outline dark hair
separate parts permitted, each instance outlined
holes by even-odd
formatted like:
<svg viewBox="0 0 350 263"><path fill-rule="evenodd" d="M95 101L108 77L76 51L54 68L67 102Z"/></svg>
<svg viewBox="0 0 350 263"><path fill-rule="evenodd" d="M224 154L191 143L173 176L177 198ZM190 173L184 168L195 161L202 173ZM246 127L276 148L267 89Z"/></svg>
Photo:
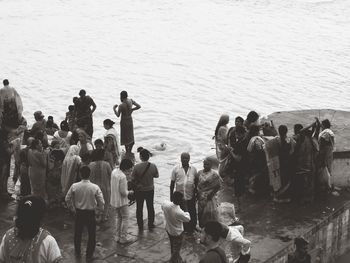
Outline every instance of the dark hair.
<svg viewBox="0 0 350 263"><path fill-rule="evenodd" d="M173 203L177 205L180 205L183 201L183 194L181 192L177 191L176 190L173 194Z"/></svg>
<svg viewBox="0 0 350 263"><path fill-rule="evenodd" d="M303 125L299 124L295 124L294 127L294 134L299 134L302 129L303 129Z"/></svg>
<svg viewBox="0 0 350 263"><path fill-rule="evenodd" d="M19 159L20 163L27 163L27 152L23 149L22 149L19 154Z"/></svg>
<svg viewBox="0 0 350 263"><path fill-rule="evenodd" d="M331 127L331 124L329 120L328 119L324 119L321 123L324 128L326 128L326 129Z"/></svg>
<svg viewBox="0 0 350 263"><path fill-rule="evenodd" d="M48 116L48 120L52 120L53 122L53 116Z"/></svg>
<svg viewBox="0 0 350 263"><path fill-rule="evenodd" d="M125 99L129 96L128 95L127 91L122 91L120 94L120 99Z"/></svg>
<svg viewBox="0 0 350 263"><path fill-rule="evenodd" d="M133 167L133 162L129 159L126 158L122 160L120 164L120 169L121 171L125 171Z"/></svg>
<svg viewBox="0 0 350 263"><path fill-rule="evenodd" d="M81 178L84 179L88 179L90 175L90 168L87 166L82 166L80 169Z"/></svg>
<svg viewBox="0 0 350 263"><path fill-rule="evenodd" d="M102 145L105 143L100 139L96 139L94 142L94 144L95 146L99 144Z"/></svg>
<svg viewBox="0 0 350 263"><path fill-rule="evenodd" d="M280 125L278 129L279 134L282 138L283 135L283 137L287 135L288 129L286 125Z"/></svg>
<svg viewBox="0 0 350 263"><path fill-rule="evenodd" d="M18 231L17 236L22 239L30 239L34 237L39 231L42 219L46 210L46 205L44 199L38 196L27 196L20 200L18 204L17 211L17 217L15 221L15 225Z"/></svg>
<svg viewBox="0 0 350 263"><path fill-rule="evenodd" d="M247 116L247 121L250 123L252 123L258 120L259 119L259 115L258 113L254 111L250 111Z"/></svg>
<svg viewBox="0 0 350 263"><path fill-rule="evenodd" d="M109 119L105 119L103 123L103 124L111 127L116 123L114 122L113 121Z"/></svg>
<svg viewBox="0 0 350 263"><path fill-rule="evenodd" d="M44 132L41 130L37 132L34 138L39 140L43 142L44 138Z"/></svg>
<svg viewBox="0 0 350 263"><path fill-rule="evenodd" d="M85 96L86 95L86 91L83 89L81 89L79 93L80 96Z"/></svg>
<svg viewBox="0 0 350 263"><path fill-rule="evenodd" d="M220 127L225 125L228 124L228 117L229 119L228 115L224 114L222 115L221 115L216 127L215 132L215 136L217 136L218 132L218 131Z"/></svg>
<svg viewBox="0 0 350 263"><path fill-rule="evenodd" d="M8 79L4 79L3 82L4 87L5 86L9 85L9 83Z"/></svg>
<svg viewBox="0 0 350 263"><path fill-rule="evenodd" d="M220 241L219 240L222 234L222 226L219 222L215 221L210 221L205 224L204 229L205 233L211 236L214 242Z"/></svg>
<svg viewBox="0 0 350 263"><path fill-rule="evenodd" d="M55 161L63 161L65 157L65 155L63 151L58 149L55 149L51 151L51 155L54 157Z"/></svg>
<svg viewBox="0 0 350 263"><path fill-rule="evenodd" d="M81 161L84 163L88 163L86 162L90 163L91 158L91 154L88 152L84 153L83 153L81 157Z"/></svg>
<svg viewBox="0 0 350 263"><path fill-rule="evenodd" d="M78 101L80 99L77 97L73 97L73 100L72 100L74 104L75 106Z"/></svg>
<svg viewBox="0 0 350 263"><path fill-rule="evenodd" d="M92 154L92 157L93 161L100 161L104 159L105 150L103 149L97 149L93 150L91 154Z"/></svg>
<svg viewBox="0 0 350 263"><path fill-rule="evenodd" d="M74 111L75 108L74 105L69 105L68 108L69 111Z"/></svg>
<svg viewBox="0 0 350 263"><path fill-rule="evenodd" d="M235 121L239 121L243 123L244 121L244 119L240 116L239 116L235 118Z"/></svg>
<svg viewBox="0 0 350 263"><path fill-rule="evenodd" d="M146 149L141 147L139 147L138 150L140 157L141 160L144 161L148 161L150 157L151 155L152 157L152 153Z"/></svg>
<svg viewBox="0 0 350 263"><path fill-rule="evenodd" d="M52 119L48 119L46 123L46 128L52 128L53 126L53 120Z"/></svg>
<svg viewBox="0 0 350 263"><path fill-rule="evenodd" d="M259 126L255 125L251 125L249 131L249 138L252 138L254 136L259 135L259 130L260 130Z"/></svg>
<svg viewBox="0 0 350 263"><path fill-rule="evenodd" d="M64 120L64 121L61 122L60 125L61 130L68 132L69 130L69 126L68 122Z"/></svg>
<svg viewBox="0 0 350 263"><path fill-rule="evenodd" d="M34 139L31 144L30 148L32 149L36 149L36 148L39 144L41 141L38 139Z"/></svg>

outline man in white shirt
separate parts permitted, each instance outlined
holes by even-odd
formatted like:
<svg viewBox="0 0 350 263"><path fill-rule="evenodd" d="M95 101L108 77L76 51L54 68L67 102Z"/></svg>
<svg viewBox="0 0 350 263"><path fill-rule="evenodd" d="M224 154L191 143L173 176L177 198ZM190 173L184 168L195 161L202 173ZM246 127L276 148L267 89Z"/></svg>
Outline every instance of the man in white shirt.
<svg viewBox="0 0 350 263"><path fill-rule="evenodd" d="M164 215L166 224L165 228L168 234L170 240L171 250L171 256L170 263L174 263L183 262L180 253L183 237L183 222L190 222L190 216L188 212L184 212L180 207L183 202L183 194L180 192L173 192L172 202L166 201L162 204L162 208Z"/></svg>
<svg viewBox="0 0 350 263"><path fill-rule="evenodd" d="M88 241L86 253L86 258L87 262L91 262L93 258L93 254L95 249L96 243L96 230L95 209L99 209L103 212L104 205L104 201L102 192L100 188L95 184L91 183L88 179L90 175L90 168L87 166L83 166L80 171L81 171L81 182L75 183L72 185L67 194L65 199L68 206L76 215L75 224L75 232L74 239L75 253L77 257L80 257L81 251L81 242L82 232L85 225L88 230Z"/></svg>
<svg viewBox="0 0 350 263"><path fill-rule="evenodd" d="M197 221L196 202L196 196L198 181L198 174L196 168L189 164L190 158L190 154L186 152L181 154L181 164L175 166L172 172L171 178L170 191L170 200L172 200L174 190L182 193L184 197L184 201L181 207L184 211L189 212L191 219L189 223L184 223L184 231L189 234L193 233L196 228Z"/></svg>

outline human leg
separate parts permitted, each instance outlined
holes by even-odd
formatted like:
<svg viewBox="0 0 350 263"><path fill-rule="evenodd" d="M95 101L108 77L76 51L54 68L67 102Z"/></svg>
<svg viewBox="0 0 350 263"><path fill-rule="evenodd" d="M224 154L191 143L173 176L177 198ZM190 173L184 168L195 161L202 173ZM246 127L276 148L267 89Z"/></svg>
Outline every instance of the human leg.
<svg viewBox="0 0 350 263"><path fill-rule="evenodd" d="M171 254L170 263L180 263L182 262L182 258L181 257L180 252L182 245L183 238L183 234L182 234L178 236L173 236L168 233L171 245Z"/></svg>
<svg viewBox="0 0 350 263"><path fill-rule="evenodd" d="M193 232L196 228L197 222L197 216L196 205L195 198L193 198L190 200L185 201L187 202L188 211L190 215L191 219L189 223L189 232Z"/></svg>
<svg viewBox="0 0 350 263"><path fill-rule="evenodd" d="M74 243L75 253L78 255L80 255L81 251L81 244L82 232L85 225L85 217L81 210L76 209L75 224L75 228L74 239Z"/></svg>
<svg viewBox="0 0 350 263"><path fill-rule="evenodd" d="M155 215L154 204L154 190L150 191L145 192L145 196L147 209L148 213L148 226L152 228L154 227L154 219Z"/></svg>
<svg viewBox="0 0 350 263"><path fill-rule="evenodd" d="M121 223L120 224L120 240L122 241L126 241L128 233L127 234L128 228L128 222L129 214L129 210L127 205L120 207L120 219Z"/></svg>
<svg viewBox="0 0 350 263"><path fill-rule="evenodd" d="M93 211L87 211L86 216L88 232L88 241L87 245L86 256L87 258L91 258L93 255L95 249L96 243L96 227L95 212Z"/></svg>
<svg viewBox="0 0 350 263"><path fill-rule="evenodd" d="M135 193L136 203L136 214L138 227L141 229L143 229L143 207L145 196L144 198L144 193L140 191L136 191Z"/></svg>

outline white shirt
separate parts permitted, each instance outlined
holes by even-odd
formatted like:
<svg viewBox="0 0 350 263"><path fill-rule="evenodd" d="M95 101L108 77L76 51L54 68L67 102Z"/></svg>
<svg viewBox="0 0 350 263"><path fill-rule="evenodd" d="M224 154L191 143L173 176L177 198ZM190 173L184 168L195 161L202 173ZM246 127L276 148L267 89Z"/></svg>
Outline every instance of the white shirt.
<svg viewBox="0 0 350 263"><path fill-rule="evenodd" d="M36 262L37 263L53 263L58 262L61 257L61 253L55 238L50 235L48 235L48 236L44 238L39 248L39 257ZM4 243L5 238L6 234L3 237L0 247L0 263L5 263L9 260L5 254Z"/></svg>
<svg viewBox="0 0 350 263"><path fill-rule="evenodd" d="M103 195L101 190L98 185L92 183L88 180L83 180L73 184L70 188L65 198L67 203L71 208L72 204L76 209L87 210L95 210L97 206L101 209L103 209L104 203Z"/></svg>
<svg viewBox="0 0 350 263"><path fill-rule="evenodd" d="M110 203L112 207L118 208L124 206L128 204L128 198L127 181L126 176L119 168L115 168L112 172L111 177L111 192Z"/></svg>
<svg viewBox="0 0 350 263"><path fill-rule="evenodd" d="M195 187L195 181L198 180L198 176L196 168L190 165L186 173L184 169L181 164L174 166L171 177L171 181L175 181L175 191L179 191L180 192L184 195L184 199L186 200L190 200L193 198Z"/></svg>
<svg viewBox="0 0 350 263"><path fill-rule="evenodd" d="M183 231L183 222L189 222L190 220L190 216L188 212L184 212L180 207L179 205L176 205L172 202L168 201L164 201L164 202L161 206L162 209L164 214L166 224L165 228L168 233L173 236L179 236Z"/></svg>

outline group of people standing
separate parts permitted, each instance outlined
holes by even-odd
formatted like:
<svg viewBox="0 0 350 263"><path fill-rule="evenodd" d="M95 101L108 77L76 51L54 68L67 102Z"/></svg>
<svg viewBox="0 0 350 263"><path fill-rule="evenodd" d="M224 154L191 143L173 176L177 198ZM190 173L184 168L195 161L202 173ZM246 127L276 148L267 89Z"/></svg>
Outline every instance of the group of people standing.
<svg viewBox="0 0 350 263"><path fill-rule="evenodd" d="M299 124L294 124L294 134L289 137L287 125L280 125L277 130L272 122L260 124L259 115L254 111L250 111L245 121L241 116L236 118L234 127L228 128L229 115L222 115L217 125L215 132L216 153L219 161L219 173L222 178L233 178L233 184L238 203L242 194L249 192L258 195L272 195L275 202L280 203L287 203L293 200L303 204L312 202L315 196L325 197L328 192L337 194L331 181L333 154L335 136L332 130L330 121L326 119L321 122L316 117L314 122L306 127Z"/></svg>

